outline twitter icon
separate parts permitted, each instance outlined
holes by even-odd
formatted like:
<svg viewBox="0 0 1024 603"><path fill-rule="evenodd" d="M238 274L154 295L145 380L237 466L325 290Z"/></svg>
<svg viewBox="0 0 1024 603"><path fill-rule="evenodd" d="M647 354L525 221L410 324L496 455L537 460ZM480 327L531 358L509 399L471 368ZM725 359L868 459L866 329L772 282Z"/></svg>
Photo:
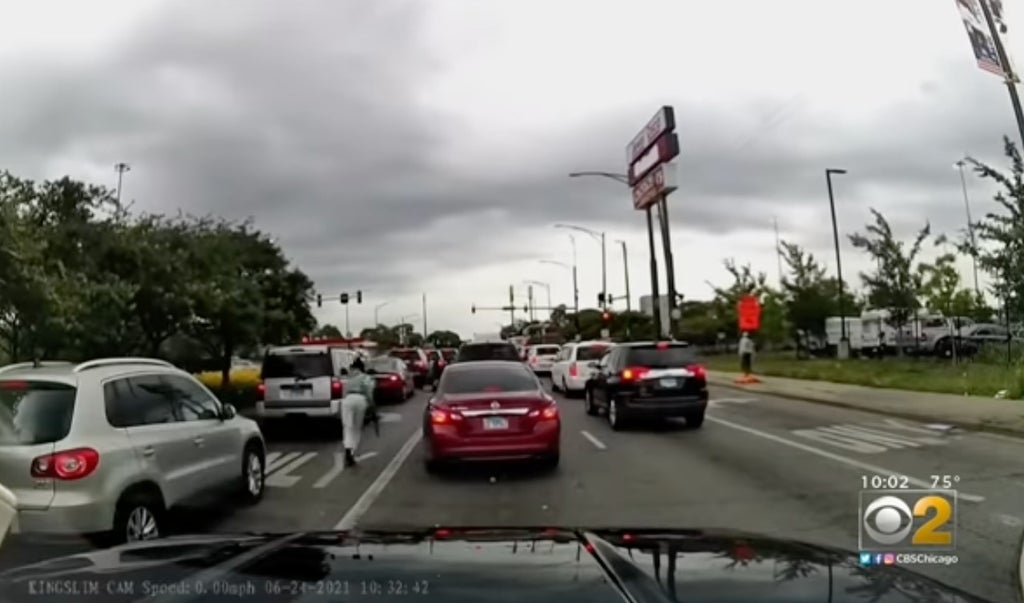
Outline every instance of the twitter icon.
<svg viewBox="0 0 1024 603"><path fill-rule="evenodd" d="M859 558L861 566L870 566L872 561L872 553L860 553Z"/></svg>

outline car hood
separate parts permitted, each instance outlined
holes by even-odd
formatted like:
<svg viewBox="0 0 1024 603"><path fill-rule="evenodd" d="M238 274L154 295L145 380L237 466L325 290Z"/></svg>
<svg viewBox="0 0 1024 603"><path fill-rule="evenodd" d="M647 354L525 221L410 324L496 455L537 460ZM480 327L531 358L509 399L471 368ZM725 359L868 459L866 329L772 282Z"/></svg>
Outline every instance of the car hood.
<svg viewBox="0 0 1024 603"><path fill-rule="evenodd" d="M177 537L54 559L0 573L0 600L11 601L72 598L76 601L206 600L222 596L256 601L307 600L315 598L344 601L362 599L461 602L572 603L701 601L738 603L763 602L982 602L983 600L895 566L861 567L852 552L734 532L681 530L633 530L550 528L434 528L426 530L329 532L268 535Z"/></svg>

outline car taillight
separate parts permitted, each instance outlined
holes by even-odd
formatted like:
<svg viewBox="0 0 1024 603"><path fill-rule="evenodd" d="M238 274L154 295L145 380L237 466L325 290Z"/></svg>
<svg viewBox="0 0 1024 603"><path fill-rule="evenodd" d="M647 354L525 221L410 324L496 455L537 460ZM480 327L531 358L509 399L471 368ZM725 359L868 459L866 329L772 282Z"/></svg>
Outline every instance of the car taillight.
<svg viewBox="0 0 1024 603"><path fill-rule="evenodd" d="M642 378L650 370L645 367L627 367L621 371L621 379L624 381L633 381Z"/></svg>
<svg viewBox="0 0 1024 603"><path fill-rule="evenodd" d="M256 397L257 401L261 401L265 399L266 385L261 381L256 387Z"/></svg>
<svg viewBox="0 0 1024 603"><path fill-rule="evenodd" d="M390 375L389 378L389 380L395 382L399 381L399 376L395 375Z"/></svg>
<svg viewBox="0 0 1024 603"><path fill-rule="evenodd" d="M706 379L706 370L704 366L697 364L687 365L686 369L692 373L695 378L702 379Z"/></svg>
<svg viewBox="0 0 1024 603"><path fill-rule="evenodd" d="M84 478L96 470L99 464L100 456L98 452L91 448L78 448L37 457L32 461L30 471L32 476L38 478L48 478L66 480L75 480Z"/></svg>
<svg viewBox="0 0 1024 603"><path fill-rule="evenodd" d="M571 363L573 364L570 364L568 372L570 377L578 377L578 367L576 363Z"/></svg>
<svg viewBox="0 0 1024 603"><path fill-rule="evenodd" d="M538 361L538 357L534 356L530 358L530 363L532 364L536 364Z"/></svg>
<svg viewBox="0 0 1024 603"><path fill-rule="evenodd" d="M540 420L554 420L558 418L559 414L556 406L552 404L552 405L546 407L541 410L533 410L527 415L532 418L540 418Z"/></svg>
<svg viewBox="0 0 1024 603"><path fill-rule="evenodd" d="M331 379L331 395L332 399L336 399L343 396L343 385L341 381L337 379Z"/></svg>
<svg viewBox="0 0 1024 603"><path fill-rule="evenodd" d="M438 408L430 409L430 419L432 424L439 425L449 424L456 421L462 420L462 415L458 413Z"/></svg>

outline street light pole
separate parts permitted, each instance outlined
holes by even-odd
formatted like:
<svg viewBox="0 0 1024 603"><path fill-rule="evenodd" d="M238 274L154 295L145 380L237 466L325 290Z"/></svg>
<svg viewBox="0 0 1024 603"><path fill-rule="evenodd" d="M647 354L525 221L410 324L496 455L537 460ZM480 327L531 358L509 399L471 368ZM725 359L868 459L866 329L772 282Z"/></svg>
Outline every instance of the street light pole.
<svg viewBox="0 0 1024 603"><path fill-rule="evenodd" d="M972 248L972 262L974 287L977 297L981 298L977 265L977 253L975 236L964 169L966 164L965 160L961 159L955 164L958 169L962 186L963 198L965 206L968 234Z"/></svg>
<svg viewBox="0 0 1024 603"><path fill-rule="evenodd" d="M130 171L130 165L124 162L120 162L115 164L114 168L118 175L116 194L116 198L118 205L120 205L122 188L123 176L125 172Z"/></svg>
<svg viewBox="0 0 1024 603"><path fill-rule="evenodd" d="M552 260L540 260L540 263L560 266L571 270L574 302L574 321L578 334L580 325L579 314L579 294L576 265L571 266L563 262Z"/></svg>
<svg viewBox="0 0 1024 603"><path fill-rule="evenodd" d="M551 288L549 283L533 280L528 281L524 281L524 284L532 285L536 285L541 287L545 289L546 295L547 304L549 319L552 307Z"/></svg>
<svg viewBox="0 0 1024 603"><path fill-rule="evenodd" d="M606 233L597 231L576 225L564 224L556 224L555 228L569 229L588 234L601 244L602 277L601 306L602 310L607 310L607 266L606 243ZM575 243L574 245L574 255L575 253Z"/></svg>
<svg viewBox="0 0 1024 603"><path fill-rule="evenodd" d="M631 334L630 320L631 308L631 298L627 244L623 239L616 241L621 245L624 274L624 284L626 300L626 307L625 328L627 339Z"/></svg>
<svg viewBox="0 0 1024 603"><path fill-rule="evenodd" d="M373 327L375 330L380 323L379 320L379 310L384 307L388 305L391 301L386 301L376 305L374 309L374 323Z"/></svg>
<svg viewBox="0 0 1024 603"><path fill-rule="evenodd" d="M834 169L828 168L826 172L826 176L830 207L837 268L838 292L838 306L841 322L841 335L838 350L838 357L845 360L849 355L849 341L847 335L844 304L844 285L841 267L841 258L837 223L832 182L832 174L841 175L847 173L845 169Z"/></svg>

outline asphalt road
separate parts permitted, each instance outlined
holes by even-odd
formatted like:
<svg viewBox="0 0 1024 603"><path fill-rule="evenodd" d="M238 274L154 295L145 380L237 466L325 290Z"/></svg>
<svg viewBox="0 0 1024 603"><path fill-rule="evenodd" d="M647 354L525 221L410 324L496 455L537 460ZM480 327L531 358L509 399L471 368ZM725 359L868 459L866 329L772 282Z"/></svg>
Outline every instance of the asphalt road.
<svg viewBox="0 0 1024 603"><path fill-rule="evenodd" d="M563 418L562 463L552 474L521 467L482 467L437 477L425 473L419 441L421 413L429 394L423 393L401 405L386 408L380 437L368 432L364 437L359 467L342 470L339 443L331 433L300 423L269 429L268 490L261 504L240 510L218 506L181 513L181 530L193 532L279 532L326 529L450 525L495 526L542 525L724 528L744 530L858 550L859 494L864 476L905 475L926 486L934 474L958 477L957 565L911 568L997 602L1019 601L1020 548L1024 526L1024 473L1018 468L1024 455L1024 441L979 433L964 433L842 409L715 388L707 421L699 431L685 428L682 423L612 432L603 418L585 416L581 400L560 398Z"/></svg>

